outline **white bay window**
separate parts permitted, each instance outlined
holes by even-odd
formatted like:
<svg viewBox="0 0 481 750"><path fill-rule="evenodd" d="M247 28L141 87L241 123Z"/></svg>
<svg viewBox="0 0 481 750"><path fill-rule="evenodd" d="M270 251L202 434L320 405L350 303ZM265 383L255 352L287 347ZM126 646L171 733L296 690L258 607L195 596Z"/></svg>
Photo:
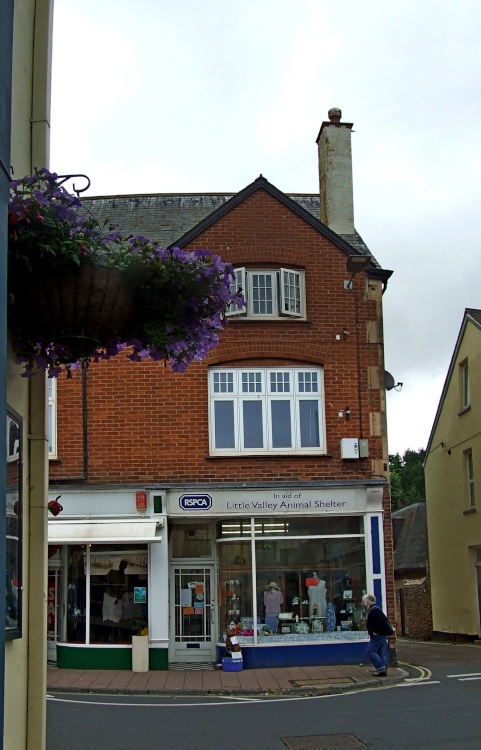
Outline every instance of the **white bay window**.
<svg viewBox="0 0 481 750"><path fill-rule="evenodd" d="M211 369L209 386L210 398L210 439L211 453L231 454L236 453L319 453L325 450L324 428L323 385L322 370L317 368L248 368L244 369Z"/></svg>

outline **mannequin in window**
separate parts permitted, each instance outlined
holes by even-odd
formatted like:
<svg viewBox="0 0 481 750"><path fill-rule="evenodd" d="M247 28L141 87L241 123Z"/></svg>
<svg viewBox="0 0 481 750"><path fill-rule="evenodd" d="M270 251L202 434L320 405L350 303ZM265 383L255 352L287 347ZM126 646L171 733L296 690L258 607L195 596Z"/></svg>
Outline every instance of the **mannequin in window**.
<svg viewBox="0 0 481 750"><path fill-rule="evenodd" d="M315 616L326 617L327 609L326 588L326 584L325 580L318 578L317 573L313 571L312 578L317 580L317 584L308 586L309 606L309 616L311 617Z"/></svg>
<svg viewBox="0 0 481 750"><path fill-rule="evenodd" d="M102 620L111 624L120 622L122 615L122 598L127 589L127 579L125 575L125 570L128 565L127 560L121 560L119 564L118 570L112 569L107 573L106 580L106 589L104 593L102 613ZM109 640L114 640L114 630L112 627Z"/></svg>
<svg viewBox="0 0 481 750"><path fill-rule="evenodd" d="M267 585L264 594L264 599L265 615L277 615L281 612L283 601L283 597L280 589L277 583L272 582Z"/></svg>

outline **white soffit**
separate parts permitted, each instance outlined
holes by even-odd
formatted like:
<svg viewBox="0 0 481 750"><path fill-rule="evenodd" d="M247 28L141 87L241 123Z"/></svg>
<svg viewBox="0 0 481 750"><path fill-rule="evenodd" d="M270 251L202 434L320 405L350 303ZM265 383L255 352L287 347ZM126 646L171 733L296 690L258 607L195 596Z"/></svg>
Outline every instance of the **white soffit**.
<svg viewBox="0 0 481 750"><path fill-rule="evenodd" d="M48 543L77 544L105 543L109 544L137 542L161 542L162 536L156 536L156 528L161 525L156 521L105 521L101 520L81 521L52 521L48 522Z"/></svg>

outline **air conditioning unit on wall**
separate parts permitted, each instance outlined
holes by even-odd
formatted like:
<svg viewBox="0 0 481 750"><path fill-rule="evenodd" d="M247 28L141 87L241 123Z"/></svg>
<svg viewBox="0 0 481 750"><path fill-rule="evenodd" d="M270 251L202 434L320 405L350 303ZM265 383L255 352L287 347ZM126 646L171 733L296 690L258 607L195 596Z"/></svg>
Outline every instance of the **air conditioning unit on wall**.
<svg viewBox="0 0 481 750"><path fill-rule="evenodd" d="M359 442L358 438L342 438L341 441L341 459L359 459Z"/></svg>

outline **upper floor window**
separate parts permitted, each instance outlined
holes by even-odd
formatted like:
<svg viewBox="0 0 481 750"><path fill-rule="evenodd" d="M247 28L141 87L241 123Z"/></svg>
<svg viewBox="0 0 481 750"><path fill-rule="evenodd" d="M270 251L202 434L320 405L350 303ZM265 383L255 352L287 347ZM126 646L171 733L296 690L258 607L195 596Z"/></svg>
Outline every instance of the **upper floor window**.
<svg viewBox="0 0 481 750"><path fill-rule="evenodd" d="M210 374L209 390L210 394L210 452L227 454L238 453L318 453L324 451L325 443L324 427L323 374L321 369L307 368L250 368L246 369L211 369Z"/></svg>
<svg viewBox="0 0 481 750"><path fill-rule="evenodd" d="M474 482L473 459L472 452L473 451L469 450L464 453L465 466L466 470L467 486L467 493L468 507L473 508L475 507L475 491Z"/></svg>
<svg viewBox="0 0 481 750"><path fill-rule="evenodd" d="M470 388L469 373L468 360L466 360L460 364L460 373L461 395L461 410L467 409L470 405Z"/></svg>
<svg viewBox="0 0 481 750"><path fill-rule="evenodd" d="M237 288L242 290L246 303L246 307L230 306L226 314L253 317L296 317L301 318L305 316L305 300L304 271L281 268L277 270L252 270L238 267L235 271L235 281Z"/></svg>
<svg viewBox="0 0 481 750"><path fill-rule="evenodd" d="M7 415L7 462L11 462L18 461L20 449L20 425L17 420Z"/></svg>
<svg viewBox="0 0 481 750"><path fill-rule="evenodd" d="M48 448L49 458L55 458L57 454L57 382L55 378L48 378L47 382L48 392Z"/></svg>
<svg viewBox="0 0 481 750"><path fill-rule="evenodd" d="M23 587L22 564L23 511L22 474L23 457L22 452L22 417L7 405L6 426L6 476L4 502L4 513L6 510L5 544L3 553L6 557L5 578L5 638L10 639L22 637L22 595Z"/></svg>

